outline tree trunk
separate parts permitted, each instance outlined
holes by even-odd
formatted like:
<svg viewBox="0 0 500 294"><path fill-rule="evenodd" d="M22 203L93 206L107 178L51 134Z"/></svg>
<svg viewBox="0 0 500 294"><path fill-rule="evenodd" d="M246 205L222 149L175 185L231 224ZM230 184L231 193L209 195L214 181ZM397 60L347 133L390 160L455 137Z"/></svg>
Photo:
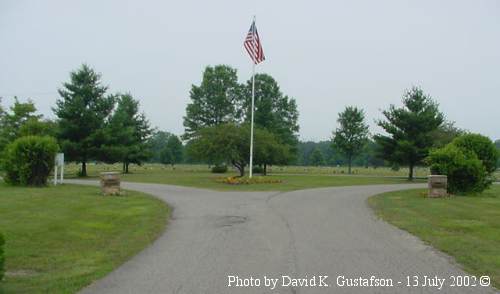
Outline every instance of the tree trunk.
<svg viewBox="0 0 500 294"><path fill-rule="evenodd" d="M87 177L87 171L86 164L86 160L84 160L82 161L81 176L83 177Z"/></svg>
<svg viewBox="0 0 500 294"><path fill-rule="evenodd" d="M351 174L352 158L352 155L348 155L348 174Z"/></svg>
<svg viewBox="0 0 500 294"><path fill-rule="evenodd" d="M129 163L127 163L129 162L125 163L125 173L128 174L129 172Z"/></svg>
<svg viewBox="0 0 500 294"><path fill-rule="evenodd" d="M264 163L263 171L263 175L266 176L267 174L267 165L268 164Z"/></svg>
<svg viewBox="0 0 500 294"><path fill-rule="evenodd" d="M126 173L125 162L123 162L122 167L122 173Z"/></svg>
<svg viewBox="0 0 500 294"><path fill-rule="evenodd" d="M415 164L411 163L409 165L409 174L408 179L409 181L413 181L414 165Z"/></svg>
<svg viewBox="0 0 500 294"><path fill-rule="evenodd" d="M233 166L237 168L240 174L240 177L243 177L244 175L244 169L245 165L241 163L235 162L237 161L232 160L231 162Z"/></svg>

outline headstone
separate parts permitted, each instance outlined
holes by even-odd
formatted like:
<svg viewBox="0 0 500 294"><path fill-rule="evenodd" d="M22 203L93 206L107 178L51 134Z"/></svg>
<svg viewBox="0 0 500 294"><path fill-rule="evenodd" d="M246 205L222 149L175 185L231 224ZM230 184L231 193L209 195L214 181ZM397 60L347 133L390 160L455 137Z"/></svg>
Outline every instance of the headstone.
<svg viewBox="0 0 500 294"><path fill-rule="evenodd" d="M448 196L447 189L447 176L445 175L430 175L428 178L428 186L429 190L428 197L435 198Z"/></svg>
<svg viewBox="0 0 500 294"><path fill-rule="evenodd" d="M104 172L100 174L101 190L103 195L119 195L121 194L120 183L120 177L118 172Z"/></svg>

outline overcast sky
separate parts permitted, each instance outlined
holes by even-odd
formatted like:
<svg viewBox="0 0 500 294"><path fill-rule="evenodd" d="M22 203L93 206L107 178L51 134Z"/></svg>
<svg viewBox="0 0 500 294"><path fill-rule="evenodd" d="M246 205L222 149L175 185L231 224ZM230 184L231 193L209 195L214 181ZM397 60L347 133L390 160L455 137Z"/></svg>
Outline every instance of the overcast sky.
<svg viewBox="0 0 500 294"><path fill-rule="evenodd" d="M400 105L402 91L414 85L420 86L436 100L449 120L456 121L457 126L500 139L500 1L434 1L401 1L233 1L126 1L122 0L46 1L0 0L0 96L4 97L3 105L11 105L13 94L23 99L31 98L44 116L53 117L51 109L57 97L57 90L69 77L69 72L86 62L102 74L104 83L113 91L130 92L140 100L142 108L154 126L178 134L183 132L182 120L192 84L199 84L204 66L224 63L237 68L241 82L251 77L251 64L242 44L254 14L267 60L256 68L258 72L266 72L275 77L284 93L296 98L300 113L300 137L305 140L327 140L336 126L337 113L347 105L364 107L372 132L379 132L373 121L381 117L380 110L392 104Z"/></svg>

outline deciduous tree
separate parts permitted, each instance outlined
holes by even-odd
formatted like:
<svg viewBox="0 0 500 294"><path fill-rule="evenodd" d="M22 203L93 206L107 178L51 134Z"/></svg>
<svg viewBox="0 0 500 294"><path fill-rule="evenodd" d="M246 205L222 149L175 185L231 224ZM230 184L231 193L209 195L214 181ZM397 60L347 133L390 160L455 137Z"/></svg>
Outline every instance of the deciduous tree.
<svg viewBox="0 0 500 294"><path fill-rule="evenodd" d="M278 84L272 76L263 73L255 75L255 103L254 120L255 126L265 129L275 135L281 143L287 145L291 151L285 163L288 163L295 159L297 151L299 126L298 119L299 115L295 99L288 97L282 93ZM243 87L242 98L243 103L238 112L242 117L245 122L250 123L251 119L251 110L252 80L248 80ZM264 163L264 173L266 173L266 168L268 163Z"/></svg>
<svg viewBox="0 0 500 294"><path fill-rule="evenodd" d="M249 159L250 130L249 125L224 124L216 126L204 128L200 130L195 138L190 142L188 151L193 158L221 163L228 163L237 168L241 176L243 176ZM280 160L280 156L287 152L285 145L281 144L273 134L264 129L255 128L254 137L255 145L254 154L256 164L269 160L272 156L276 160Z"/></svg>
<svg viewBox="0 0 500 294"><path fill-rule="evenodd" d="M433 142L433 147L439 148L444 146L451 142L456 138L466 133L466 131L456 127L454 122L446 121L435 130L431 132L431 138Z"/></svg>
<svg viewBox="0 0 500 294"><path fill-rule="evenodd" d="M29 100L26 102L20 102L16 96L14 103L10 108L8 112L6 112L2 109L0 109L0 152L9 143L20 137L28 135L38 135L42 136L49 135L54 135L54 128L50 121L42 121L42 115L36 114L37 110L33 102Z"/></svg>
<svg viewBox="0 0 500 294"><path fill-rule="evenodd" d="M311 165L316 166L321 166L325 164L324 156L319 148L315 148L311 154L310 158L311 157L309 161Z"/></svg>
<svg viewBox="0 0 500 294"><path fill-rule="evenodd" d="M339 123L339 127L333 132L333 146L346 156L348 165L348 173L351 174L352 159L362 150L368 139L368 126L365 122L365 116L363 110L349 105L344 111L340 113L337 122Z"/></svg>
<svg viewBox="0 0 500 294"><path fill-rule="evenodd" d="M41 115L36 115L36 108L33 102L30 100L24 103L20 102L16 96L14 103L10 108L10 112L4 112L2 126L2 136L11 142L12 141L19 137L19 131L22 126L26 123L31 120L37 120L41 118Z"/></svg>
<svg viewBox="0 0 500 294"><path fill-rule="evenodd" d="M187 106L184 121L185 133L183 137L186 139L192 138L201 128L223 124L236 122L237 118L237 110L239 103L240 91L241 87L238 82L236 69L226 65L218 65L213 67L209 66L204 70L202 81L199 86L193 85L190 92L190 97L191 101Z"/></svg>

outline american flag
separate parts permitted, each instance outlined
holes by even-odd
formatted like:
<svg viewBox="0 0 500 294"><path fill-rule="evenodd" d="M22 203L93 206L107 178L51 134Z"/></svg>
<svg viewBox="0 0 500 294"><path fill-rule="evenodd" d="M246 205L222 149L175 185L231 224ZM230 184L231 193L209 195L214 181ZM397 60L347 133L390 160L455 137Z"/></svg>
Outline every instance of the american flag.
<svg viewBox="0 0 500 294"><path fill-rule="evenodd" d="M265 57L263 51L262 45L261 45L259 37L255 23L255 21L253 21L249 31L244 42L244 46L251 58L255 64L258 64L265 60Z"/></svg>

